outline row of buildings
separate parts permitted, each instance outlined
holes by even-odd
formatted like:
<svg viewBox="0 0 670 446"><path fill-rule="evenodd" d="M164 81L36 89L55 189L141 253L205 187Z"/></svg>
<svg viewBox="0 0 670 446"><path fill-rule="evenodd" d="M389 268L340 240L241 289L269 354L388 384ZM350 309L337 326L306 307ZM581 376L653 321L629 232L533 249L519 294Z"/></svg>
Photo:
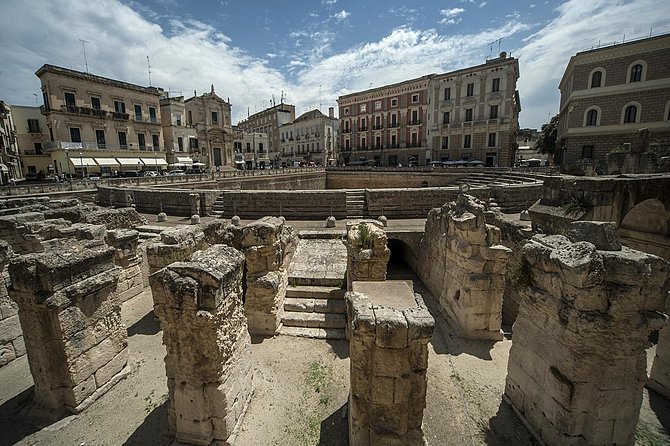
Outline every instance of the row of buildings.
<svg viewBox="0 0 670 446"><path fill-rule="evenodd" d="M304 163L397 166L427 165L431 163L512 166L517 160L520 102L517 88L519 61L503 52L483 64L443 74L434 74L338 97L338 118L333 107L326 115L314 109L297 116L295 106L282 102L245 118L234 126L231 121L231 103L211 91L201 95L170 97L161 87L145 87L52 65L44 65L35 72L41 83L43 103L41 107L11 106L0 101L0 181L6 185L10 178L20 179L29 174L90 174L111 175L115 172L170 169L217 170L227 166L245 169L292 166ZM561 92L557 147L553 163L566 165L585 160L602 161L609 151L622 148L636 129L648 128L656 140L670 140L670 34L576 53L570 60L559 86Z"/></svg>

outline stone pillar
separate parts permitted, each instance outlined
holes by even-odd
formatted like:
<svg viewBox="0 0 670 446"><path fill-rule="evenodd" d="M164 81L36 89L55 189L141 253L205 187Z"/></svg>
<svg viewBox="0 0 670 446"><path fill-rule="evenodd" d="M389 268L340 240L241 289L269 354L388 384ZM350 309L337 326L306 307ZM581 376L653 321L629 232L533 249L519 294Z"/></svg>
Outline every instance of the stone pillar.
<svg viewBox="0 0 670 446"><path fill-rule="evenodd" d="M439 216L443 221L441 225L444 230L436 235L444 238L444 266L434 268L433 272L443 276L437 279L431 278L428 282L441 284L440 288L431 290L437 295L441 309L445 314L451 326L459 336L471 339L502 340L503 336L501 331L503 295L505 282L504 276L507 260L511 253L510 249L500 244L500 229L485 223L486 205L471 195L460 194L455 201L444 206ZM439 241L427 240L428 244L435 242L439 246ZM438 264L443 260L437 258Z"/></svg>
<svg viewBox="0 0 670 446"><path fill-rule="evenodd" d="M427 345L431 338L435 323L420 295L414 294L405 281L387 281L383 282L353 282L352 291L346 293L347 310L351 333L350 342L350 355L349 446L385 445L412 446L425 444L422 427L423 413L426 402L426 374L428 359Z"/></svg>
<svg viewBox="0 0 670 446"><path fill-rule="evenodd" d="M196 193L192 193L190 194L189 195L189 201L191 216L196 215L201 215L200 213L201 209L200 202L200 195Z"/></svg>
<svg viewBox="0 0 670 446"><path fill-rule="evenodd" d="M117 295L122 303L133 297L141 293L143 289L143 283L141 265L141 260L138 254L139 232L134 230L116 230L107 232L107 243L116 249L114 258L115 264L122 268L119 278L117 290Z"/></svg>
<svg viewBox="0 0 670 446"><path fill-rule="evenodd" d="M246 283L245 310L249 326L249 332L254 335L273 335L279 332L283 315L283 306L288 280L288 263L297 243L297 237L290 227L285 225L283 219L272 217L266 217L246 226L243 230L241 247L246 259Z"/></svg>
<svg viewBox="0 0 670 446"><path fill-rule="evenodd" d="M653 390L667 398L670 399L670 327L668 325L660 331L654 359L647 383L647 387ZM670 302L670 292L663 290L666 296L666 314L668 313Z"/></svg>
<svg viewBox="0 0 670 446"><path fill-rule="evenodd" d="M89 247L83 242L67 241L58 247L54 246L44 252L12 257L9 266L11 280L10 297L17 302L31 372L35 386L35 398L38 408L50 411L57 416L65 410L75 413L80 412L105 392L127 373L127 331L121 320L121 310L115 293L121 268L114 266L114 249L104 245Z"/></svg>
<svg viewBox="0 0 670 446"><path fill-rule="evenodd" d="M355 220L347 223L346 228L347 234L345 242L347 249L347 289L351 290L351 284L355 281L386 281L387 266L390 255L390 251L387 246L387 237L382 224L374 220Z"/></svg>
<svg viewBox="0 0 670 446"><path fill-rule="evenodd" d="M175 433L178 442L209 446L214 441L226 442L242 418L252 393L252 372L250 358L250 340L243 305L242 281L244 256L232 247L217 245L203 251L195 252L190 261L173 263L151 276L150 281L155 303L154 310L160 321L167 353L165 361L170 403L168 418L170 431Z"/></svg>
<svg viewBox="0 0 670 446"><path fill-rule="evenodd" d="M9 261L13 254L11 246L5 240L0 240L0 368L25 354L25 346L18 314L18 305L10 299L7 290L7 285L9 282L9 277L7 269Z"/></svg>
<svg viewBox="0 0 670 446"><path fill-rule="evenodd" d="M664 300L659 288L668 275L668 264L659 257L622 247L617 238L614 224L593 222L576 222L567 233L569 237L537 235L524 247L525 266L519 313L513 328L513 342L509 356L505 396L512 406L548 445L633 445L646 376L646 353L649 333L663 326L668 318L663 312Z"/></svg>

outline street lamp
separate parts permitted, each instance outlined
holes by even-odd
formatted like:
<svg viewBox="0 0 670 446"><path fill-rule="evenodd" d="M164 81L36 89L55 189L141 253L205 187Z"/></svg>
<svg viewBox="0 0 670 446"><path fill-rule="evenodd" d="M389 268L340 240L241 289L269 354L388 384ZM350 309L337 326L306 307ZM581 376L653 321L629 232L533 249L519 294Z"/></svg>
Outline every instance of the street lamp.
<svg viewBox="0 0 670 446"><path fill-rule="evenodd" d="M80 167L82 170L82 180L84 177L84 171L83 164L82 153L80 150L79 154L80 160Z"/></svg>
<svg viewBox="0 0 670 446"><path fill-rule="evenodd" d="M65 155L66 153L67 162L66 162L68 169L68 175L70 182L71 180L71 171L69 157L69 150L66 146L64 149Z"/></svg>

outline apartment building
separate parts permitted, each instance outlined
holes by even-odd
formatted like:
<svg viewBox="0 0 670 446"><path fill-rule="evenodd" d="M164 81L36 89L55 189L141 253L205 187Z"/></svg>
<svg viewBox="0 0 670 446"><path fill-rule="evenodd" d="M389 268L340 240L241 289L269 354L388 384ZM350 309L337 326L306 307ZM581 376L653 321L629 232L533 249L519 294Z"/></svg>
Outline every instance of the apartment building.
<svg viewBox="0 0 670 446"><path fill-rule="evenodd" d="M4 102L0 100L0 185L6 185L10 183L10 179L19 179L23 177L19 157L19 152L17 142L16 129L12 112L12 107Z"/></svg>
<svg viewBox="0 0 670 446"><path fill-rule="evenodd" d="M598 163L606 161L607 153L630 142L631 135L638 129L649 128L652 139L670 139L670 34L662 35L581 52L571 57L559 86L561 94L555 163L567 166L586 158Z"/></svg>
<svg viewBox="0 0 670 446"><path fill-rule="evenodd" d="M269 158L274 161L279 157L280 143L280 138L279 129L282 125L292 122L295 118L295 105L287 104L283 103L273 106L249 116L248 118L239 122L238 127L242 132L249 133L264 133L268 135L269 141Z"/></svg>
<svg viewBox="0 0 670 446"><path fill-rule="evenodd" d="M231 105L229 100L224 100L216 94L212 84L210 92L198 96L196 95L184 101L186 116L186 125L194 127L196 131L197 139L191 139L189 150L191 157L197 163L203 164L202 169L219 169L223 166L232 167L234 163L233 150L233 135L231 119Z"/></svg>
<svg viewBox="0 0 670 446"><path fill-rule="evenodd" d="M265 133L247 133L238 129L234 136L235 166L239 169L243 170L262 169L269 168L272 164L268 151L269 145L269 136Z"/></svg>
<svg viewBox="0 0 670 446"><path fill-rule="evenodd" d="M45 64L35 72L40 80L44 104L42 108L49 134L49 142L45 148L50 156L53 173L62 174L89 175L93 174L110 175L115 172L153 170L167 166L165 150L161 143L163 139L159 106L159 100L163 90L156 87L145 87L66 68Z"/></svg>
<svg viewBox="0 0 670 446"><path fill-rule="evenodd" d="M282 125L279 129L280 143L277 164L283 166L293 166L295 162L312 162L322 165L333 165L336 161L336 148L338 121L334 116L334 108L330 106L328 117L319 110L312 110L302 114L292 122Z"/></svg>
<svg viewBox="0 0 670 446"><path fill-rule="evenodd" d="M11 107L16 129L17 144L21 159L21 163L24 174L30 174L31 178L42 177L55 173L55 169L51 157L46 148L50 141L46 117L41 112L40 107L34 106L19 106L15 105Z"/></svg>
<svg viewBox="0 0 670 446"><path fill-rule="evenodd" d="M520 103L516 85L519 75L518 60L501 53L500 57L489 60L484 64L443 74L433 74L410 80L343 96L338 99L340 116L339 161L348 165L371 164L386 166L398 166L428 165L432 162L463 164L479 164L509 166L513 164Z"/></svg>
<svg viewBox="0 0 670 446"><path fill-rule="evenodd" d="M195 150L200 155L197 130L195 126L187 124L186 117L187 116L184 98L182 95L178 97L165 97L160 99L160 109L164 140L164 146L166 150L167 160L170 167L177 168L192 167L194 161L193 156Z"/></svg>

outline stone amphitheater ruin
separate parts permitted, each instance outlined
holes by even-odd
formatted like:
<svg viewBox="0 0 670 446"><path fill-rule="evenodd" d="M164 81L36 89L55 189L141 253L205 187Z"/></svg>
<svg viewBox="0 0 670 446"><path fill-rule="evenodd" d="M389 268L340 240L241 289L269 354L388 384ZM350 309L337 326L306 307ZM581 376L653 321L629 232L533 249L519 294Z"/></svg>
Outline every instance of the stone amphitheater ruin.
<svg viewBox="0 0 670 446"><path fill-rule="evenodd" d="M0 414L0 444L391 445L634 445L670 444L670 338L666 305L670 284L670 175L571 177L551 173L497 169L372 169L316 168L118 180L90 188L72 184L0 200Z"/></svg>

